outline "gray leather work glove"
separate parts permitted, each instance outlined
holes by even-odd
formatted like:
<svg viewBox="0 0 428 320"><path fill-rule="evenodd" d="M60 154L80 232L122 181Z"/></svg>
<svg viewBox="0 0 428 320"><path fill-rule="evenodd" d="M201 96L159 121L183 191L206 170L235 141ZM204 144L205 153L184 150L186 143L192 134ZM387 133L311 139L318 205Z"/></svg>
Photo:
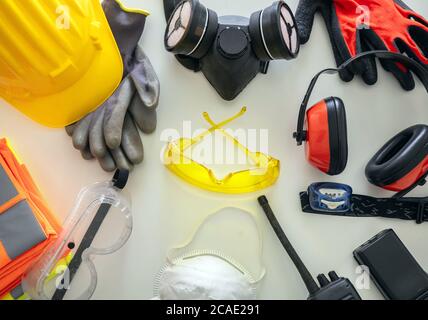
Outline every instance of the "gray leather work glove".
<svg viewBox="0 0 428 320"><path fill-rule="evenodd" d="M89 114L78 122L66 128L67 133L72 137L74 147L81 151L83 158L87 160L96 158L105 171L113 171L119 169L132 170L133 166L142 162L144 158L144 150L139 131L146 133L151 133L156 129L157 119L156 109L158 105L160 92L160 86L158 78L150 61L138 43L141 37L144 28L146 16L142 13L134 11L127 11L118 3L114 0L104 0L103 8L121 53L124 65L124 77L119 87L109 99L95 111Z"/></svg>

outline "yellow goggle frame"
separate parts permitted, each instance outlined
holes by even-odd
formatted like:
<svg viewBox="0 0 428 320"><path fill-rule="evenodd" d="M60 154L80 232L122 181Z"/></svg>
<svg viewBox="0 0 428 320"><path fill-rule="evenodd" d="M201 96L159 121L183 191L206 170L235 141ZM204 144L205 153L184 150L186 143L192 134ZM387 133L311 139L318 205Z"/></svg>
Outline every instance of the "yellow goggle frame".
<svg viewBox="0 0 428 320"><path fill-rule="evenodd" d="M166 167L176 175L191 184L206 190L222 193L235 194L245 193L257 191L273 185L278 179L280 172L280 161L268 155L258 152L252 152L223 129L222 127L241 116L246 112L246 107L243 107L239 113L229 119L217 124L209 117L208 113L203 113L203 117L213 126L205 132L193 138L183 138L170 142L167 147L164 154L164 159ZM223 135L232 140L235 145L245 152L246 156L250 158L254 163L256 167L240 171L230 173L222 179L218 179L214 174L212 170L204 165L195 161L184 154L184 151L203 140L207 135L215 132L216 130L220 131Z"/></svg>

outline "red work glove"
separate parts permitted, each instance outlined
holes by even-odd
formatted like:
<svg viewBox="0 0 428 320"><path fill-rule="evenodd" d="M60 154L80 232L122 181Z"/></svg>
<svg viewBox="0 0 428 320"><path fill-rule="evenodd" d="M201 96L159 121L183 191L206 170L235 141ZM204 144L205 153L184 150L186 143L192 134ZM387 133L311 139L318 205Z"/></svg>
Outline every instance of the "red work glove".
<svg viewBox="0 0 428 320"><path fill-rule="evenodd" d="M311 32L315 13L320 11L326 23L335 57L338 65L359 53L371 50L388 50L392 52L404 53L424 65L428 68L428 21L420 15L416 13L400 0L300 0L296 16L302 44L306 43L309 39ZM369 57L355 63L349 68L341 73L341 78L345 81L351 81L356 73L361 75L366 83L370 85L377 82L377 72L375 59ZM411 72L401 65L390 61L381 61L383 68L393 74L405 90L412 90L415 86L415 82Z"/></svg>

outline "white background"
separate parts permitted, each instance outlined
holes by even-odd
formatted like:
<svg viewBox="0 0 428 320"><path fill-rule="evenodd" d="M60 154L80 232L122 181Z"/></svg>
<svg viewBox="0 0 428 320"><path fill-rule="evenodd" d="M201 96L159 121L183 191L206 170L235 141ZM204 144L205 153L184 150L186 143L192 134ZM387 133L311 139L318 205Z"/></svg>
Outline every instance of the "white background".
<svg viewBox="0 0 428 320"><path fill-rule="evenodd" d="M313 168L305 161L303 148L297 148L291 136L295 128L299 105L311 78L320 69L335 65L325 27L320 17L317 18L310 43L303 47L297 60L272 62L268 75L259 75L238 98L231 102L223 101L200 73L193 73L181 67L163 48L163 37L165 25L162 0L125 0L126 5L147 9L152 13L148 19L143 39L144 46L159 75L162 92L159 110L159 125L156 133L150 136L143 136L146 153L145 162L134 170L128 188L133 200L134 231L127 245L114 255L97 259L99 282L94 298L147 299L152 297L153 280L164 262L167 250L187 237L197 223L210 213L224 206L235 205L261 215L256 199L258 194L239 196L224 196L203 191L187 185L170 174L159 160L163 144L160 140L161 131L168 128L181 129L183 120L191 120L195 128L206 127L200 113L208 110L215 120L224 119L236 113L244 104L249 108L246 115L232 124L231 128L269 129L269 153L282 161L281 177L275 186L265 191L282 225L308 267L314 275L334 269L340 274L354 280L357 265L352 256L354 249L383 229L393 228L421 264L428 269L428 254L426 248L428 225L417 225L413 222L375 218L350 218L319 216L301 213L298 193L315 181L332 181L350 184L356 193L387 197L391 194L369 184L364 175L365 165L375 152L392 136L411 125L428 122L427 95L419 81L416 90L407 94L390 75L380 70L378 84L369 88L359 78L346 85L336 77L323 78L312 98L313 103L327 96L337 95L345 101L348 119L349 143L349 160L347 168L341 176L330 178ZM29 169L53 210L64 220L72 206L78 191L85 186L112 177L100 169L97 163L82 160L64 131L45 128L32 122L2 102L0 109L0 137L7 137ZM261 299L306 299L307 292L294 267L266 222L264 226L265 238L264 263L268 271L259 292ZM237 14L246 16L271 4L271 0L204 0L205 4L222 15ZM428 4L421 0L407 1L416 10L428 18ZM382 299L374 284L371 290L359 291L363 299ZM415 195L427 195L425 186L414 192ZM289 0L293 12L299 1Z"/></svg>

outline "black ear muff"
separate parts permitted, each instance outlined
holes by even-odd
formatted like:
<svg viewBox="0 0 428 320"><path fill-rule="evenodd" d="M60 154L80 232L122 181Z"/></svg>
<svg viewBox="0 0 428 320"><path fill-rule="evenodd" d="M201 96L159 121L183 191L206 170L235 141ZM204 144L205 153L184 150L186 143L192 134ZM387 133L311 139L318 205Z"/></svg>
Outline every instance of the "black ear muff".
<svg viewBox="0 0 428 320"><path fill-rule="evenodd" d="M265 61L281 59L291 59L296 58L299 52L300 44L295 18L291 10L284 1L277 1L267 8L261 11L256 12L251 15L249 28L252 41L253 49L259 59Z"/></svg>
<svg viewBox="0 0 428 320"><path fill-rule="evenodd" d="M184 55L200 59L208 50L214 40L218 26L218 18L216 13L202 5L198 0L186 0L179 3L170 17L167 26L164 38L165 46L167 50L176 54Z"/></svg>
<svg viewBox="0 0 428 320"><path fill-rule="evenodd" d="M343 172L346 167L348 159L347 125L345 106L342 100L336 96L325 99L328 113L329 136L330 148L330 169L328 173L330 175L337 175Z"/></svg>
<svg viewBox="0 0 428 320"><path fill-rule="evenodd" d="M401 191L408 188L417 183L420 178L425 175L428 168L428 126L424 125L415 125L399 133L387 142L373 157L366 166L365 173L368 180L375 185L390 190L397 191Z"/></svg>

